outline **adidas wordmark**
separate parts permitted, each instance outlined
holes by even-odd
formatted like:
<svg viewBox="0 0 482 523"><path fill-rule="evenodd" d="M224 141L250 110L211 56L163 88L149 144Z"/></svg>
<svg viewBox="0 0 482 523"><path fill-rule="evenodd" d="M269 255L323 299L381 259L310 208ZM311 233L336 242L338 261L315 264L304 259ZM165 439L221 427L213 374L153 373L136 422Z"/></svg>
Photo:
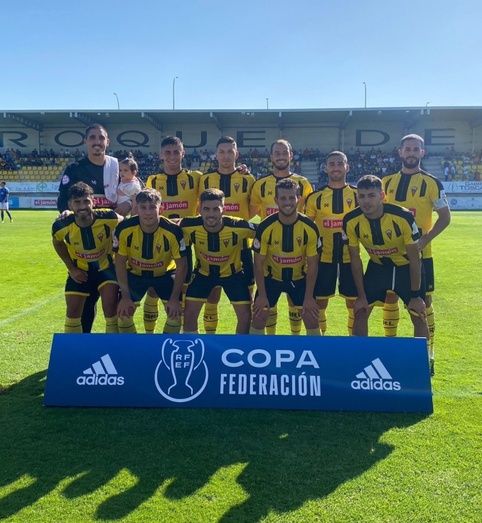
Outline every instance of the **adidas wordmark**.
<svg viewBox="0 0 482 523"><path fill-rule="evenodd" d="M400 382L394 380L380 359L378 358L372 360L371 364L364 368L363 371L356 375L356 379L351 382L351 387L356 390L371 390L400 391L401 387Z"/></svg>
<svg viewBox="0 0 482 523"><path fill-rule="evenodd" d="M120 386L124 384L124 376L119 376L117 370L110 357L109 354L106 354L88 368L83 371L83 375L79 376L76 381L77 385L84 386L84 385L91 386L99 385Z"/></svg>

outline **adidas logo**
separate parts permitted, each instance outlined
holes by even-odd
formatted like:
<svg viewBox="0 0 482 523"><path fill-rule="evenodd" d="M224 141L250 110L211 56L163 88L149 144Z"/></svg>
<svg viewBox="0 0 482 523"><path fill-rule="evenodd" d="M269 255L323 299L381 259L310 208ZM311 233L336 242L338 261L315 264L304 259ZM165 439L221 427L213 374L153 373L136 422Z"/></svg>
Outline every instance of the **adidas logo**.
<svg viewBox="0 0 482 523"><path fill-rule="evenodd" d="M109 354L105 354L99 360L92 364L92 366L84 370L82 375L77 378L76 383L81 386L85 385L90 386L101 385L120 386L124 384L124 376L119 376L116 367L115 367Z"/></svg>
<svg viewBox="0 0 482 523"><path fill-rule="evenodd" d="M394 380L380 359L378 358L372 360L371 364L364 368L363 371L356 375L356 379L351 382L352 389L357 390L371 390L400 391L401 387L400 382Z"/></svg>

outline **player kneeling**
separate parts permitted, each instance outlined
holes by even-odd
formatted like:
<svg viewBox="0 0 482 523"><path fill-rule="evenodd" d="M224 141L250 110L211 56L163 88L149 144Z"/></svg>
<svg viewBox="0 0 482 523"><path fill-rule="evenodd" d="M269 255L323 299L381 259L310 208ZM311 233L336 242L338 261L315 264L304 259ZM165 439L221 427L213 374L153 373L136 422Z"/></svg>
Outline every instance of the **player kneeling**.
<svg viewBox="0 0 482 523"><path fill-rule="evenodd" d="M187 289L184 316L184 333L198 333L198 318L201 310L212 290L217 287L221 287L229 298L237 317L236 333L243 334L248 333L251 319L251 297L249 287L250 283L244 273L241 258L242 250L248 248L255 235L255 225L245 220L224 215L224 193L217 189L209 189L200 194L200 216L191 218L185 218L180 221L186 243L192 245L196 254L197 263L192 280Z"/></svg>
<svg viewBox="0 0 482 523"><path fill-rule="evenodd" d="M64 332L69 333L82 333L81 318L86 298L93 292L99 292L106 322L106 333L117 333L117 317L116 313L118 290L112 258L112 238L115 229L122 217L111 210L94 210L93 191L87 184L80 182L71 186L68 191L68 206L72 213L61 219L56 220L52 227L53 245L58 255L66 266L69 273L65 288L66 303L67 307Z"/></svg>
<svg viewBox="0 0 482 523"><path fill-rule="evenodd" d="M136 199L138 216L127 219L115 231L117 252L115 259L115 267L121 293L118 310L119 333L135 333L134 312L149 288L153 288L163 302L169 320L164 328L164 332L174 333L180 331L181 321L181 305L180 298L182 286L187 272L186 251L181 228L169 220L159 215L161 204L161 198L158 192L152 189L145 189L137 194Z"/></svg>

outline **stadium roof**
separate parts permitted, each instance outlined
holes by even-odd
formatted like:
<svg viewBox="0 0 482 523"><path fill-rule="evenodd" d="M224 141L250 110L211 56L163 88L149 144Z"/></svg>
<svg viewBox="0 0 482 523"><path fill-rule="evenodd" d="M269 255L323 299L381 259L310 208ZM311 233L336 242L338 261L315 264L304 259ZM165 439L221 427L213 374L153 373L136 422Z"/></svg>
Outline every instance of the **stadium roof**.
<svg viewBox="0 0 482 523"><path fill-rule="evenodd" d="M72 126L73 122L83 126L96 122L107 126L112 125L150 123L161 132L165 126L188 124L202 124L215 123L218 128L243 126L273 126L277 127L302 125L307 126L345 127L349 123L366 122L368 117L375 121L404 121L410 128L422 117L429 117L431 121L458 120L468 121L473 128L482 125L482 107L431 107L427 106L422 107L366 108L310 109L213 110L48 110L33 111L29 110L0 110L0 122L5 126L22 125L39 130L48 127L57 127Z"/></svg>

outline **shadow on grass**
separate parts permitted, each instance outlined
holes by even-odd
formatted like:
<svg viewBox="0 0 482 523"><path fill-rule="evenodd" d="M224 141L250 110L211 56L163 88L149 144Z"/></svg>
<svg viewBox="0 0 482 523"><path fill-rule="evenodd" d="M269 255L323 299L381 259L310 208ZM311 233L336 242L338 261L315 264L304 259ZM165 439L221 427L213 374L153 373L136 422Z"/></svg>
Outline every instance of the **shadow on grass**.
<svg viewBox="0 0 482 523"><path fill-rule="evenodd" d="M97 519L120 519L130 514L151 497L166 480L171 481L164 493L165 498L180 500L191 495L207 484L219 468L238 463L247 464L236 480L245 490L247 499L224 514L222 521L258 520L273 510L279 513L294 510L309 500L322 498L347 481L361 474L391 453L393 447L379 442L380 436L390 428L408 426L424 419L423 415L332 413L314 412L238 410L46 409L42 407L45 371L33 375L6 390L0 398L0 486L6 487L26 475L34 479L28 485L14 490L0 499L0 519L13 515L51 492L61 481L78 476L64 488L63 494L71 500L88 494L102 487L122 470L127 469L139 479L134 486L102 500L95 510Z"/></svg>

